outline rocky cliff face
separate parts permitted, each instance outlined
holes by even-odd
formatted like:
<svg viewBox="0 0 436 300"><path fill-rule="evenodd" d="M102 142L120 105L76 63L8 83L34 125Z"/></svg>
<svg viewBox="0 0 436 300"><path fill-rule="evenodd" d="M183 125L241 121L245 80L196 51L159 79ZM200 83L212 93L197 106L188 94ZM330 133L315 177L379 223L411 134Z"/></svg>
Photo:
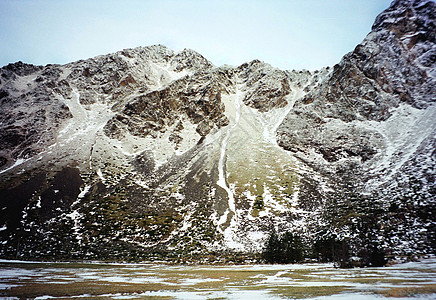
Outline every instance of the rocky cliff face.
<svg viewBox="0 0 436 300"><path fill-rule="evenodd" d="M389 218L381 215L374 220L378 227L375 231L388 239L391 233L401 231L403 236L410 230L409 242L422 241L434 236L433 223L434 217L430 211L434 210L435 188L435 171L433 146L436 138L436 113L434 105L436 99L435 76L435 21L436 7L433 1L394 1L388 9L377 17L371 33L350 53L344 56L342 60L321 83L296 102L293 108L278 129L277 136L279 145L290 151L312 168L317 175L321 176L334 192L327 192L321 188L317 188L319 193L324 194L330 209L337 210L337 192L342 190L341 195L352 193L352 198L365 199L382 211L389 211ZM425 234L419 237L415 235L412 224L419 224ZM404 218L408 219L408 225L399 225ZM350 199L341 199L348 208Z"/></svg>
<svg viewBox="0 0 436 300"><path fill-rule="evenodd" d="M376 247L395 255L433 251L435 182L435 59L435 3L430 1L396 1L376 19L371 34L336 66L318 71L282 71L260 61L253 61L237 67L216 67L198 53L185 49L178 54L161 45L131 49L65 65L34 66L21 63L11 64L0 69L0 140L0 207L0 256L11 258L102 259L123 260L159 259L203 261L237 259L236 252L249 257L261 252L269 233L274 230L298 232L308 245L321 246L329 241L348 246L348 253L367 252ZM311 257L327 259L315 246L310 252Z"/></svg>

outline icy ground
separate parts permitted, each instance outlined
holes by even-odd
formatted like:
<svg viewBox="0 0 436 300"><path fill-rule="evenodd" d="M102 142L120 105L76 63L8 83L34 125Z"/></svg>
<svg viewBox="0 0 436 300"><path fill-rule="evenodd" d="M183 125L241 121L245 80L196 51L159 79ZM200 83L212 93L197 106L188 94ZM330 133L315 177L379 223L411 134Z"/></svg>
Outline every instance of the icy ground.
<svg viewBox="0 0 436 300"><path fill-rule="evenodd" d="M338 269L330 264L274 265L216 266L174 266L150 264L46 263L11 261L0 261L0 295L9 299L18 299L22 297L33 297L37 299L48 299L66 296L92 298L103 297L107 299L129 299L149 297L167 297L171 299L207 299L212 298L235 299L273 299L296 298L327 299L376 299L412 297L416 299L433 299L436 295L436 258L432 257L418 262L400 264L384 268Z"/></svg>

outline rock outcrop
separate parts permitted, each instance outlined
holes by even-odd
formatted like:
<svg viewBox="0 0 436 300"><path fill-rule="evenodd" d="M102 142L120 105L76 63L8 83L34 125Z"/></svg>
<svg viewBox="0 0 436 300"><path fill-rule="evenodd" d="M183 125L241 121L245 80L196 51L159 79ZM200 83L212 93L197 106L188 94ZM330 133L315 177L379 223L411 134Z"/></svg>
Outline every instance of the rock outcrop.
<svg viewBox="0 0 436 300"><path fill-rule="evenodd" d="M316 175L324 179L327 189L323 185L316 188L326 201L326 207L338 213L338 206L348 206L348 213L361 213L349 207L367 201L383 216L383 211L390 216L371 219L377 226L371 230L386 244L401 236L407 240L405 248L422 243L434 234L432 216L423 212L434 210L435 186L434 157L434 153L430 149L436 138L435 112L436 90L434 52L436 48L435 41L436 4L431 1L416 1L400 0L393 2L389 8L378 16L369 34L352 52L345 55L339 64L335 65L328 76L297 102L277 131L278 143L312 168ZM424 235L417 237L411 223L422 224ZM398 234L396 227L402 220L408 219L402 233ZM350 234L348 224L344 234ZM406 238L408 229L412 234Z"/></svg>

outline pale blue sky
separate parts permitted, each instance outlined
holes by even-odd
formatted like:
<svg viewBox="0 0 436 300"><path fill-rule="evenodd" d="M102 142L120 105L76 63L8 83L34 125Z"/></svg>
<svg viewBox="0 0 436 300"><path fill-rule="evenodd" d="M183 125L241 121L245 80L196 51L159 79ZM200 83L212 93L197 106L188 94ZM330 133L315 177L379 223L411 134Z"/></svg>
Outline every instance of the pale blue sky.
<svg viewBox="0 0 436 300"><path fill-rule="evenodd" d="M0 0L0 66L19 60L34 64L63 63L118 51L127 48L157 44L163 44L174 50L190 48L200 53L218 66L223 64L238 65L253 59L259 59L282 69L315 69L337 63L344 54L352 50L369 32L376 16L390 5L391 0L245 0L238 1L222 0L211 1L205 0L125 0L121 1L105 0L77 0L73 1L59 0Z"/></svg>

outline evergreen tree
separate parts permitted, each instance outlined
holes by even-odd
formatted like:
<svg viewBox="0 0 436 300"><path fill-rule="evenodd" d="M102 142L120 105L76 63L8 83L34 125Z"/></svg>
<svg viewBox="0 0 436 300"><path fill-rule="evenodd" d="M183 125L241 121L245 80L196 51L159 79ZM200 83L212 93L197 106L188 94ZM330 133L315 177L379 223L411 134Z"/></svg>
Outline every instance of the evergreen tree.
<svg viewBox="0 0 436 300"><path fill-rule="evenodd" d="M277 234L274 230L270 235L266 243L265 249L263 255L263 256L267 263L278 263L280 262L281 252L281 244L279 238Z"/></svg>
<svg viewBox="0 0 436 300"><path fill-rule="evenodd" d="M290 232L285 232L282 236L278 236L278 234L274 231L273 231L267 241L265 247L263 254L263 257L267 263L278 263L282 264L299 262L303 260L303 252L304 248L302 240L300 236Z"/></svg>
<svg viewBox="0 0 436 300"><path fill-rule="evenodd" d="M303 244L300 236L294 234L290 232L287 232L282 236L281 241L281 246L282 244L283 252L282 263L292 263L299 262L303 260Z"/></svg>

